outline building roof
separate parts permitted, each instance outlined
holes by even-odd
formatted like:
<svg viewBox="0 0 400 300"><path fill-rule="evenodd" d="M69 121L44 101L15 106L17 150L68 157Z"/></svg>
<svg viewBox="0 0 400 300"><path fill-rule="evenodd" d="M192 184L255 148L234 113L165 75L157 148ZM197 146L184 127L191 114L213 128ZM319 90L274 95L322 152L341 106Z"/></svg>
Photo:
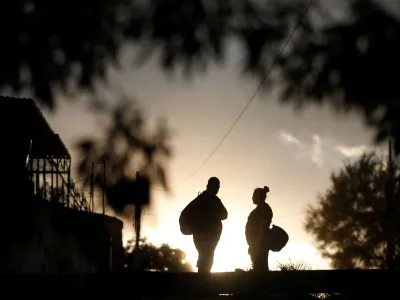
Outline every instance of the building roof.
<svg viewBox="0 0 400 300"><path fill-rule="evenodd" d="M49 156L63 158L69 158L71 157L68 150L58 135L52 129L43 115L39 108L32 99L24 98L4 97L0 95L0 117L1 131L7 131L8 135L13 137L24 136L32 140L32 151L31 155L36 158Z"/></svg>

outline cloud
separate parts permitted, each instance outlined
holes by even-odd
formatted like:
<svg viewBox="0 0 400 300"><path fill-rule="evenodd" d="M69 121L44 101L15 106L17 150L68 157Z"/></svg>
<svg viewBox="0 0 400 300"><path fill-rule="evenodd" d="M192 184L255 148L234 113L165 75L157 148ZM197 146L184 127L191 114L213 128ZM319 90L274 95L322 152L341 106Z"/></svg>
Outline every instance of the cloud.
<svg viewBox="0 0 400 300"><path fill-rule="evenodd" d="M367 151L371 149L369 147L365 145L349 146L341 145L337 145L335 148L335 150L339 152L343 155L350 158L352 157L356 157L360 156Z"/></svg>
<svg viewBox="0 0 400 300"><path fill-rule="evenodd" d="M313 142L312 141L311 154L311 159L317 166L321 168L323 165L323 157L322 144L322 140L318 135L314 134L312 138Z"/></svg>
<svg viewBox="0 0 400 300"><path fill-rule="evenodd" d="M282 131L279 136L280 138L280 139L289 144L293 144L299 146L304 146L304 144L298 139L293 135L290 133L286 131Z"/></svg>
<svg viewBox="0 0 400 300"><path fill-rule="evenodd" d="M319 135L315 134L312 137L312 143L307 143L299 139L291 133L286 130L282 130L279 134L279 138L286 144L295 146L298 150L296 154L296 158L307 158L311 160L317 167L321 168L323 165L323 159L322 140Z"/></svg>

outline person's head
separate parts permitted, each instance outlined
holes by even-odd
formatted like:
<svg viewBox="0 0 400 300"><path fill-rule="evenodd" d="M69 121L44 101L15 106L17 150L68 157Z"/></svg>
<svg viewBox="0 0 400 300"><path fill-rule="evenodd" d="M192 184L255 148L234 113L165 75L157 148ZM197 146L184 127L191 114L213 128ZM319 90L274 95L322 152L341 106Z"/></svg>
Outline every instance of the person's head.
<svg viewBox="0 0 400 300"><path fill-rule="evenodd" d="M207 187L207 191L212 194L215 195L217 195L218 192L220 187L220 182L218 178L216 177L212 177L208 180Z"/></svg>
<svg viewBox="0 0 400 300"><path fill-rule="evenodd" d="M264 186L264 188L256 188L253 193L253 198L252 196L253 203L257 205L262 203L265 202L265 201L267 197L267 193L270 191L269 188L270 187Z"/></svg>

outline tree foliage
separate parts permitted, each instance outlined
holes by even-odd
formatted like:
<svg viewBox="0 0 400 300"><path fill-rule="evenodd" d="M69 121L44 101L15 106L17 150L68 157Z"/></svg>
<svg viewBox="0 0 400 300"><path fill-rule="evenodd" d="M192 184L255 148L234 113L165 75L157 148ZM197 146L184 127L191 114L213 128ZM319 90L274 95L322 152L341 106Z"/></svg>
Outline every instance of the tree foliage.
<svg viewBox="0 0 400 300"><path fill-rule="evenodd" d="M234 38L244 45L245 70L253 72L257 78L264 79L277 54L292 32L295 23L301 20L284 54L275 64L278 81L283 86L281 99L298 107L311 103L330 103L343 112L354 108L362 112L368 124L377 128L376 141L381 141L390 136L396 137L396 151L400 152L399 91L395 74L400 67L399 18L373 0L349 0L341 3L348 6L346 17L336 18L338 7L323 0L278 1L226 0L157 0L141 1L137 0L67 1L14 0L1 2L0 7L0 33L3 43L0 58L0 87L11 87L16 90L31 89L37 99L50 106L55 105L52 96L55 88L68 92L76 91L76 87L92 89L94 79L103 79L107 64L118 64L117 58L119 49L126 41L134 41L141 50L138 57L142 62L155 54L161 53L161 66L166 69L183 65L188 71L201 70L211 61L224 62L226 46ZM305 16L301 18L310 3L311 5Z"/></svg>
<svg viewBox="0 0 400 300"><path fill-rule="evenodd" d="M398 154L400 150L400 123L397 117L400 111L400 92L395 74L400 69L400 59L398 54L400 50L400 19L394 7L391 11L376 1L354 0L348 2L347 18L335 19L329 11L325 12L325 21L318 27L305 26L310 30L300 30L299 35L291 49L279 62L282 81L285 87L282 99L289 101L298 106L310 103L330 103L340 111L347 111L351 109L357 109L364 115L367 123L378 129L375 141L380 142L389 137L396 137L395 148ZM305 19L312 26L311 18Z"/></svg>
<svg viewBox="0 0 400 300"><path fill-rule="evenodd" d="M185 261L186 256L185 252L179 249L172 248L167 244L163 244L160 246L156 246L150 243L145 239L141 239L139 245L139 269L147 271L170 272L192 272L193 268L189 262ZM125 249L127 260L126 265L127 269L135 269L134 258L134 254L135 240L129 240Z"/></svg>
<svg viewBox="0 0 400 300"><path fill-rule="evenodd" d="M333 267L342 269L353 268L383 268L387 266L386 253L387 230L386 195L388 180L387 164L373 152L365 154L356 161L348 163L338 172L331 174L331 187L319 197L318 203L308 208L305 224L305 229L313 236L322 255L330 260ZM397 265L399 265L399 254L400 228L397 220L394 224L395 244L397 244L395 259ZM399 182L397 178L394 187L396 200L399 195ZM399 218L399 209L396 205L394 219Z"/></svg>
<svg viewBox="0 0 400 300"><path fill-rule="evenodd" d="M93 88L93 79L103 79L107 64L117 64L118 51L126 41L135 41L141 46L140 59L145 60L161 48L161 65L167 69L182 63L189 69L194 66L202 66L210 59L223 59L227 36L233 32L242 35L256 52L260 44L260 33L264 34L262 43L281 39L277 25L271 17L281 19L282 13L268 8L254 7L249 0L229 0L213 1L157 0L143 1L121 0L104 0L94 3L90 1L69 1L61 0L56 3L33 0L17 0L0 3L0 11L4 14L0 19L1 34L3 41L2 54L0 58L0 87L9 86L17 90L32 89L36 97L50 107L54 105L52 94L55 87L69 92L73 91L73 83L84 88ZM252 60L252 64L255 68L256 61Z"/></svg>

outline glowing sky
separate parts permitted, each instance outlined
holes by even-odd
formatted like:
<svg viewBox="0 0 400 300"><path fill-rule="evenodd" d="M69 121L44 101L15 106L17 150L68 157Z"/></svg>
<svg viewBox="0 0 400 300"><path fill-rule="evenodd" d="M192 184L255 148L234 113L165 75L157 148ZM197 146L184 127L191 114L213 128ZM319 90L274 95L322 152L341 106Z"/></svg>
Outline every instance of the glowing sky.
<svg viewBox="0 0 400 300"><path fill-rule="evenodd" d="M372 135L363 126L361 119L354 114L339 118L327 108L313 108L297 115L290 107L278 105L273 95L260 93L225 142L207 164L189 180L185 181L201 164L219 142L243 108L256 88L256 82L239 74L240 62L237 58L238 48L232 46L229 63L223 68L213 68L193 81L166 78L153 62L139 69L127 66L125 71L110 75L114 84L135 98L149 117L166 117L170 126L173 130L175 155L168 168L173 193L169 196L161 192L154 192L154 206L146 214L144 222L144 235L155 244L167 242L186 251L190 262L196 262L196 253L191 238L181 234L178 226L179 211L201 191L205 188L209 176L218 176L222 182L219 195L229 212L228 220L224 222L224 230L216 253L214 271L228 271L237 268L247 268L249 263L244 234L244 228L247 216L253 208L251 197L254 188L268 185L271 190L268 200L274 212L274 223L286 229L290 236L290 242L280 254L273 253L270 258L272 267L276 266L277 261L301 260L315 268L327 268L329 264L319 256L310 237L303 231L304 211L307 205L316 202L317 192L323 192L329 185L329 173L340 167L344 158L357 156L369 147ZM56 114L45 114L51 125L60 135L70 149L79 137L99 133L92 117L78 103L62 102ZM131 224L125 224L125 239L132 236ZM130 59L128 50L123 57L124 63Z"/></svg>

